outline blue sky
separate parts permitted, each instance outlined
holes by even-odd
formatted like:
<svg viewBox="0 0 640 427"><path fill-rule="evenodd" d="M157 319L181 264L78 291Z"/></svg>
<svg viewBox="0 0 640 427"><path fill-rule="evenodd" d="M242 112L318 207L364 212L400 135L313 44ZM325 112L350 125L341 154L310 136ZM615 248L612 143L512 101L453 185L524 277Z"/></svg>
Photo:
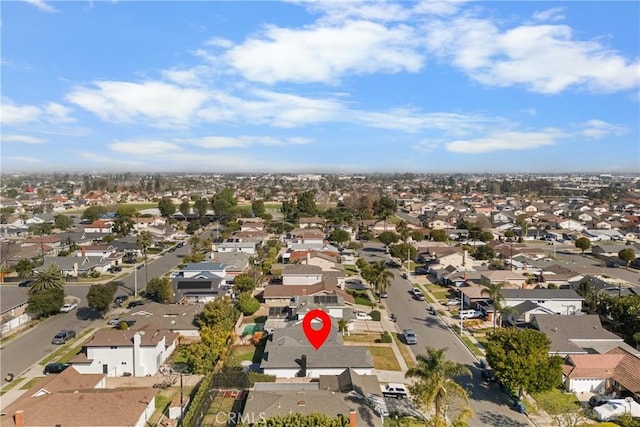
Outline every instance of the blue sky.
<svg viewBox="0 0 640 427"><path fill-rule="evenodd" d="M640 172L640 2L381 2L339 1L243 2L205 1L183 2L50 2L31 0L2 2L1 42L2 76L2 171L121 171L266 172Z"/></svg>

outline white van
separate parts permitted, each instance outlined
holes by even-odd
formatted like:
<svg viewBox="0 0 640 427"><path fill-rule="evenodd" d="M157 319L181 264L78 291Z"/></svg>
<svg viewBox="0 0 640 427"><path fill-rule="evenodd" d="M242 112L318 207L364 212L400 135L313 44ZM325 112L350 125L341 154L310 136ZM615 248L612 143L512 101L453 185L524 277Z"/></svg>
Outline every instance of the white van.
<svg viewBox="0 0 640 427"><path fill-rule="evenodd" d="M459 316L459 318L464 319L480 318L484 316L482 312L477 310L470 309L468 310L464 310L460 311Z"/></svg>

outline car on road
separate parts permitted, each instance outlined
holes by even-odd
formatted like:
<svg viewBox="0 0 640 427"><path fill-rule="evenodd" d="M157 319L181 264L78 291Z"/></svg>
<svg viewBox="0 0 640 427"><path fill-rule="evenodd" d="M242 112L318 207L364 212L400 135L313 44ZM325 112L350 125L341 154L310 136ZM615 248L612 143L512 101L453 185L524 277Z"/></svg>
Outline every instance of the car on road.
<svg viewBox="0 0 640 427"><path fill-rule="evenodd" d="M53 362L55 363L50 363L46 365L45 365L43 373L46 375L51 373L52 374L57 374L62 372L70 366L72 366L68 363L61 363Z"/></svg>
<svg viewBox="0 0 640 427"><path fill-rule="evenodd" d="M404 280L408 279L408 277L407 273L402 273L402 279L406 279Z"/></svg>
<svg viewBox="0 0 640 427"><path fill-rule="evenodd" d="M403 384L394 383L390 383L382 387L382 393L384 397L394 397L399 399L402 398L406 398L408 395L406 388Z"/></svg>
<svg viewBox="0 0 640 427"><path fill-rule="evenodd" d="M369 314L362 312L355 312L356 320L373 320L371 316Z"/></svg>
<svg viewBox="0 0 640 427"><path fill-rule="evenodd" d="M404 329L402 335L404 340L406 344L411 345L417 344L417 337L415 333L412 329Z"/></svg>
<svg viewBox="0 0 640 427"><path fill-rule="evenodd" d="M129 304L127 306L128 309L134 308L138 306L144 305L144 301L142 300L136 300L129 302Z"/></svg>
<svg viewBox="0 0 640 427"><path fill-rule="evenodd" d="M411 291L411 293L414 299L421 301L424 301L425 299L425 298L420 289L414 287Z"/></svg>
<svg viewBox="0 0 640 427"><path fill-rule="evenodd" d="M24 280L17 285L20 287L29 287L33 281L31 280Z"/></svg>
<svg viewBox="0 0 640 427"><path fill-rule="evenodd" d="M60 312L67 313L72 311L76 309L77 307L77 303L66 303L60 308Z"/></svg>
<svg viewBox="0 0 640 427"><path fill-rule="evenodd" d="M613 261L608 261L607 263L607 267L610 268L619 268L619 264L617 262Z"/></svg>
<svg viewBox="0 0 640 427"><path fill-rule="evenodd" d="M116 266L109 268L109 270L112 273L117 273L122 271L122 267L118 266Z"/></svg>
<svg viewBox="0 0 640 427"><path fill-rule="evenodd" d="M56 334L52 340L52 344L59 345L65 344L68 341L76 337L76 332L73 330L64 329L62 330Z"/></svg>
<svg viewBox="0 0 640 427"><path fill-rule="evenodd" d="M430 304L427 308L427 311L432 315L437 315L437 310L431 305Z"/></svg>
<svg viewBox="0 0 640 427"><path fill-rule="evenodd" d="M108 325L113 326L118 326L122 320L118 317L115 318L111 319L107 322Z"/></svg>
<svg viewBox="0 0 640 427"><path fill-rule="evenodd" d="M378 294L379 296L379 297L383 299L388 298L388 296L387 292L382 292Z"/></svg>

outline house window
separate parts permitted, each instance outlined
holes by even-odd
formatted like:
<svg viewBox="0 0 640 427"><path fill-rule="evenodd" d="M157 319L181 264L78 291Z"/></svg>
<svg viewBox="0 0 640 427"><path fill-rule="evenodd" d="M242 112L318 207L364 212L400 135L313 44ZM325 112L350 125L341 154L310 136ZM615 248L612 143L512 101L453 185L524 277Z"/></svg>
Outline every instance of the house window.
<svg viewBox="0 0 640 427"><path fill-rule="evenodd" d="M128 362L124 361L120 363L123 365L126 365L127 363Z"/></svg>
<svg viewBox="0 0 640 427"><path fill-rule="evenodd" d="M115 346L110 346L110 349L116 349L119 347Z"/></svg>
<svg viewBox="0 0 640 427"><path fill-rule="evenodd" d="M545 300L538 300L537 303L539 304L543 304L547 301Z"/></svg>

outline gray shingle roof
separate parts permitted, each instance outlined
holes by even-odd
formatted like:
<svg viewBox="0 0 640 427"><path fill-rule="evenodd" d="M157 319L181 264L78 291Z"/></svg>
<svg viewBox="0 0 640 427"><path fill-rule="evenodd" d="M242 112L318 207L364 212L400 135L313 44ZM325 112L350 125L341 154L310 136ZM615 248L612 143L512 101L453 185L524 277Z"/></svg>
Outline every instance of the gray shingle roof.
<svg viewBox="0 0 640 427"><path fill-rule="evenodd" d="M558 315L538 314L534 316L533 325L547 336L551 341L550 353L584 353L588 352L582 347L595 340L602 341L608 341L623 342L622 338L611 332L603 328L598 315Z"/></svg>
<svg viewBox="0 0 640 427"><path fill-rule="evenodd" d="M313 265L299 264L290 264L292 265L287 265L284 269L282 273L283 275L298 274L322 274L322 268L318 266Z"/></svg>
<svg viewBox="0 0 640 427"><path fill-rule="evenodd" d="M504 289L501 291L503 298L507 300L512 299L524 299L547 300L553 299L572 300L583 300L584 298L579 295L575 290L569 289L547 289L542 288L538 289Z"/></svg>

